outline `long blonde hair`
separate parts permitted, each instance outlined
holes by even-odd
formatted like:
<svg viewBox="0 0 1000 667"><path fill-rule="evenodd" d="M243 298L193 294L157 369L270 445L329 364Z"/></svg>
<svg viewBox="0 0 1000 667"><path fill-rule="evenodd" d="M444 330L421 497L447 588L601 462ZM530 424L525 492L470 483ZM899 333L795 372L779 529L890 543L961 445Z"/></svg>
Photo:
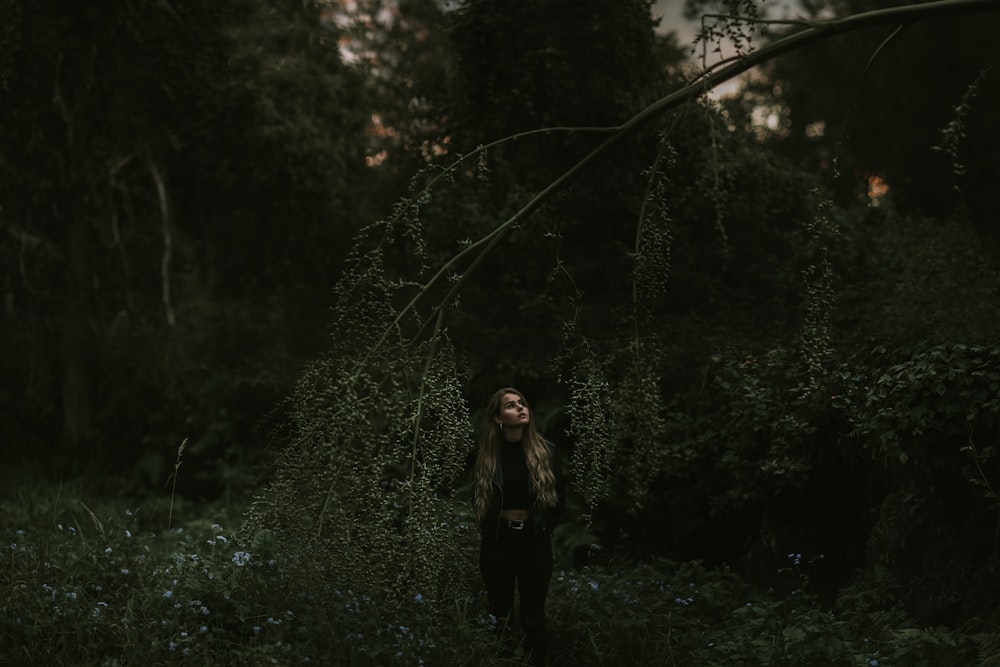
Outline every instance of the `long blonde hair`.
<svg viewBox="0 0 1000 667"><path fill-rule="evenodd" d="M494 478L502 436L495 419L500 414L504 395L509 393L519 396L527 408L528 402L520 391L509 387L498 389L491 397L485 409L478 455L475 466L473 480L475 514L480 522L484 520L493 490L492 485ZM526 427L522 440L532 488L537 499L545 506L556 506L558 499L551 452L544 439L536 429L533 413Z"/></svg>

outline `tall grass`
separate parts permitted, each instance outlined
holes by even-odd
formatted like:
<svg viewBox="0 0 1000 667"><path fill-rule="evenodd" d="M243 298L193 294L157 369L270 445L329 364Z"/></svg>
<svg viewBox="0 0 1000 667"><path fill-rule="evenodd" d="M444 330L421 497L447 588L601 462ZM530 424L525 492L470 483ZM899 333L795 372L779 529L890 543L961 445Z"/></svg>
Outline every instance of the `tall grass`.
<svg viewBox="0 0 1000 667"><path fill-rule="evenodd" d="M300 586L295 563L283 557L279 539L247 545L239 538L240 509L194 504L172 496L135 505L120 501L82 497L82 488L27 484L6 491L0 509L4 562L0 572L0 664L65 665L195 664L452 665L511 665L518 660L497 655L474 562L456 576L456 585L468 586L469 596L452 608L431 611L419 595L410 600L376 599L353 591L350 581L318 590ZM641 562L605 555L593 545L590 567L557 569L552 582L549 610L552 665L836 665L855 666L985 664L979 633L909 627L901 612L856 605L841 615L821 607L809 592L803 556L793 554L775 577L784 577L792 592L782 596L752 588L729 571L661 560Z"/></svg>

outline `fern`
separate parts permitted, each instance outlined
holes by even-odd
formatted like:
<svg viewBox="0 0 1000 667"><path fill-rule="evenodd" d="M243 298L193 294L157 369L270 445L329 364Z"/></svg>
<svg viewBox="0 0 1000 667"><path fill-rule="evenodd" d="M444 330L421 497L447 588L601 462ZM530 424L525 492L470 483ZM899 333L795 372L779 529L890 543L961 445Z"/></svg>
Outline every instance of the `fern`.
<svg viewBox="0 0 1000 667"><path fill-rule="evenodd" d="M978 650L979 658L976 664L982 667L996 667L1000 666L1000 632L990 632L974 633L967 636L974 642Z"/></svg>

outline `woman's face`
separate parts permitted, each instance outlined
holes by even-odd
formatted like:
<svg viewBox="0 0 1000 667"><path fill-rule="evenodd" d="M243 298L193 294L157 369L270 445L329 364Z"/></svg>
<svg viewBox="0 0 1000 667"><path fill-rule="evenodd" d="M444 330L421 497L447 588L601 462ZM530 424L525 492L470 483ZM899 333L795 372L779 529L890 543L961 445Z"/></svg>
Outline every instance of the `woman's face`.
<svg viewBox="0 0 1000 667"><path fill-rule="evenodd" d="M496 418L496 422L504 426L526 426L530 421L530 411L523 398L517 394L509 392L504 394L500 404L500 411Z"/></svg>

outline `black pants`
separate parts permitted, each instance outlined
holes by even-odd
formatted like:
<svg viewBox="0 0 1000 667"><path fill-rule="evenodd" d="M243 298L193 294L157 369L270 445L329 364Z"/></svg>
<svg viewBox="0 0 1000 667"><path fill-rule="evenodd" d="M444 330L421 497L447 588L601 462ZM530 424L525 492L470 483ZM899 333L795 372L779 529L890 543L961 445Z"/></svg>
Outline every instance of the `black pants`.
<svg viewBox="0 0 1000 667"><path fill-rule="evenodd" d="M480 554L480 566L489 599L490 612L496 619L498 632L503 636L510 621L514 604L516 584L520 602L520 615L525 634L525 653L531 655L534 665L544 665L546 645L545 628L545 604L553 568L551 537L546 533L532 533L529 527L517 531L501 526L498 539L492 534L483 536Z"/></svg>

